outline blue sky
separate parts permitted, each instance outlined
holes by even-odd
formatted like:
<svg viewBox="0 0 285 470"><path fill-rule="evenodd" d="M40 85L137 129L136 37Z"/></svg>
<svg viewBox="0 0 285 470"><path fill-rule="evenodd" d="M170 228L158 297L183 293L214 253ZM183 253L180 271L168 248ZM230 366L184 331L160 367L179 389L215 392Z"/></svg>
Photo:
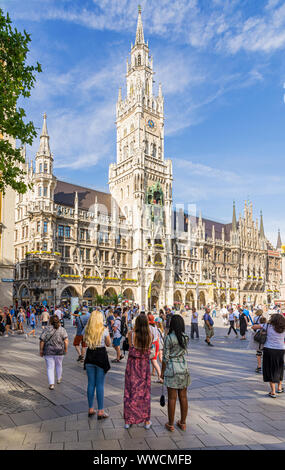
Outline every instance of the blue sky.
<svg viewBox="0 0 285 470"><path fill-rule="evenodd" d="M243 210L245 198L252 201L255 219L263 210L266 235L275 246L279 227L285 243L284 201L285 197L284 172L285 87L285 2L277 0L141 0L145 40L149 41L150 51L154 58L155 91L161 81L165 100L165 157L173 160L174 182L174 200L178 203L195 203L202 216L229 223L232 213L232 201L236 201L237 215ZM51 146L55 161L55 173L58 178L108 192L108 165L115 160L115 108L119 86L125 87L126 60L135 37L138 1L122 0L0 0L0 7L9 13L15 26L20 30L26 29L31 35L32 40L29 57L30 62L40 61L43 69L30 99L23 102L28 116L41 129L43 112L47 113ZM37 142L28 151L28 157L33 158L38 146Z"/></svg>

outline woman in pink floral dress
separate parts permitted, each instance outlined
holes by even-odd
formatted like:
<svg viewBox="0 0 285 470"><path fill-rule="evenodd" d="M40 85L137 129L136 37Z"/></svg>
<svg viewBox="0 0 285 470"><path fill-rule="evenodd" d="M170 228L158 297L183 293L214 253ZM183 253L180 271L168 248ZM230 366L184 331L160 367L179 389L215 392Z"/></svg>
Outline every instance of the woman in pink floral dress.
<svg viewBox="0 0 285 470"><path fill-rule="evenodd" d="M149 327L147 318L145 314L140 314L136 319L134 330L128 333L128 340L130 345L125 375L124 408L124 412L125 428L127 429L133 424L138 424L144 422L144 427L148 430L151 426L150 416L151 412L151 386L150 363L150 347L152 342L152 338Z"/></svg>

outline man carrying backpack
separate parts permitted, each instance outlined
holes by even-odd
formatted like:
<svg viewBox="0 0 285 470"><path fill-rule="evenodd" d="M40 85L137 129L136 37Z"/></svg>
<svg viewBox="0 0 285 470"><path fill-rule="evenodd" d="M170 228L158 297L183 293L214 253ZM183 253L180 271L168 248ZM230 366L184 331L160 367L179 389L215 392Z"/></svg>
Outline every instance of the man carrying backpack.
<svg viewBox="0 0 285 470"><path fill-rule="evenodd" d="M206 308L205 311L205 313L203 317L205 330L206 334L206 338L205 341L208 345L209 346L213 346L213 344L211 344L210 340L214 335L214 326L213 328L214 323L212 318L210 314L210 308Z"/></svg>
<svg viewBox="0 0 285 470"><path fill-rule="evenodd" d="M116 309L114 312L114 317L115 319L112 327L114 335L113 338L113 346L115 350L117 355L116 359L112 360L112 362L117 362L115 363L121 362L119 361L125 357L121 355L120 346L120 342L122 337L121 328L121 320L118 309L117 311Z"/></svg>
<svg viewBox="0 0 285 470"><path fill-rule="evenodd" d="M77 314L73 314L75 317L75 324L77 329L73 344L78 354L78 358L77 361L84 362L85 352L87 346L86 345L83 340L85 326L87 325L90 315L88 312L87 314L85 310L83 310Z"/></svg>

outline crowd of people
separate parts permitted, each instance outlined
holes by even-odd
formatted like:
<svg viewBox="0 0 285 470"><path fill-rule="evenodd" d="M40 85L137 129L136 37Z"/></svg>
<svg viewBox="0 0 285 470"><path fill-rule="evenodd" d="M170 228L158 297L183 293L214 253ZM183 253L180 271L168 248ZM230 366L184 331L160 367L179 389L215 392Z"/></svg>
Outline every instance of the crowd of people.
<svg viewBox="0 0 285 470"><path fill-rule="evenodd" d="M104 408L104 387L105 377L110 368L108 349L112 345L115 352L114 364L119 363L127 356L124 386L124 417L126 430L134 424L143 423L146 430L151 428L151 376L157 376L157 382L167 389L168 421L164 424L169 432L174 432L174 420L177 397L180 404L181 417L175 424L185 432L188 409L187 389L190 384L190 374L186 359L189 340L199 339L199 312L193 307L191 313L191 328L189 337L185 331L185 324L182 312L167 308L147 312L136 304L131 307L78 307L72 315L74 325L76 329L73 345L77 353L77 361L83 363L87 376L88 417L97 415L97 419L105 419L109 417ZM228 305L222 308L219 313L224 326L229 328L226 335L228 338L232 332L242 340L249 339L248 347L256 352L257 364L256 373L263 373L263 380L271 385L269 395L272 399L284 391L282 384L284 368L285 334L285 318L278 306L273 309L269 315L261 307ZM64 318L70 318L70 312L66 307L58 306L49 309L47 305L41 305L0 310L0 323L3 327L4 337L17 332L26 336L35 336L36 327L41 326L40 341L40 356L45 359L50 391L55 389L55 377L58 385L62 382L63 372L63 360L68 351L69 338L64 325ZM214 326L217 316L217 308L206 306L203 310L203 319L207 346L213 346ZM96 390L97 412L94 404ZM25 333L26 327L30 329L29 333Z"/></svg>
<svg viewBox="0 0 285 470"><path fill-rule="evenodd" d="M167 387L168 395L168 421L165 425L170 432L174 430L174 420L176 400L178 395L181 412L181 419L175 424L185 431L188 406L187 395L187 388L190 383L190 374L185 356L187 352L188 337L185 332L185 323L183 317L173 310L161 310L158 315L154 315L150 312L146 312L135 306L131 308L127 307L107 308L97 307L93 310L86 307L79 308L72 314L76 331L73 343L78 355L77 361L83 363L87 376L87 389L88 413L89 418L97 414L97 419L105 419L109 417L104 408L104 386L105 376L110 368L110 364L107 349L112 345L117 356L111 362L119 364L127 356L125 375L124 398L124 411L125 429L129 428L134 424L143 423L146 430L151 428L151 375L157 375L157 382ZM50 391L55 389L55 379L59 385L62 380L63 368L63 359L68 350L68 335L66 329L62 326L59 318L56 314L57 309L54 314L50 316L49 324L42 332L40 336L40 356L45 358ZM97 412L94 407L95 392L96 390Z"/></svg>

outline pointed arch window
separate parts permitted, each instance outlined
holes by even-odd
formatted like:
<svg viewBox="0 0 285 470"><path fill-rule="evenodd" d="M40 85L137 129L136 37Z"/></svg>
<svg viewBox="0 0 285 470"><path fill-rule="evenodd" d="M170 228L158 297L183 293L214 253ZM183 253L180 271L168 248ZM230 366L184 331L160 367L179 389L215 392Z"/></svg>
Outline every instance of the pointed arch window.
<svg viewBox="0 0 285 470"><path fill-rule="evenodd" d="M130 144L130 155L133 156L134 152L134 142L133 140Z"/></svg>
<svg viewBox="0 0 285 470"><path fill-rule="evenodd" d="M145 154L148 155L149 153L149 144L147 140L145 143Z"/></svg>
<svg viewBox="0 0 285 470"><path fill-rule="evenodd" d="M149 81L147 78L145 86L145 91L146 95L149 95Z"/></svg>
<svg viewBox="0 0 285 470"><path fill-rule="evenodd" d="M138 66L141 66L141 56L139 53L138 58Z"/></svg>
<svg viewBox="0 0 285 470"><path fill-rule="evenodd" d="M128 145L124 146L124 158L127 159L128 157L128 146L126 146Z"/></svg>

